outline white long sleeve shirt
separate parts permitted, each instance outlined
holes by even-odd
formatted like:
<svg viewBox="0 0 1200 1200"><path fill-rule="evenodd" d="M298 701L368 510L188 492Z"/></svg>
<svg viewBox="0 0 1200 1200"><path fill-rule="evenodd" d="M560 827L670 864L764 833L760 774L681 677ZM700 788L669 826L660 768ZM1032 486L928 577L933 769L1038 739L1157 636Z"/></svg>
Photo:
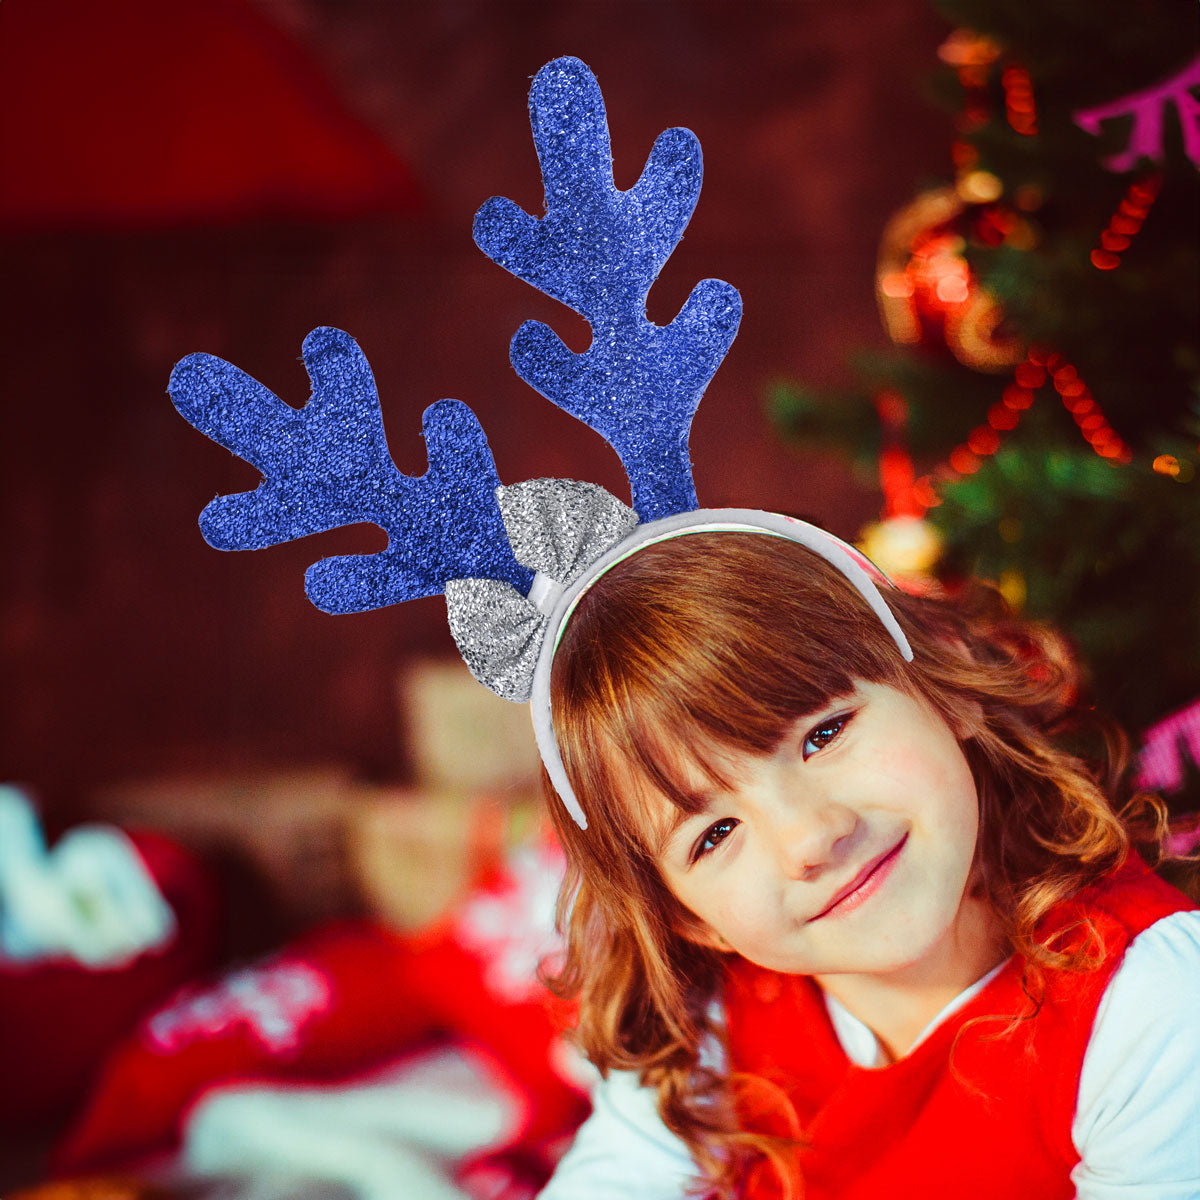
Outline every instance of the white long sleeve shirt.
<svg viewBox="0 0 1200 1200"><path fill-rule="evenodd" d="M1081 1159L1072 1172L1077 1200L1200 1200L1200 911L1173 914L1154 923L1133 940L1101 999L1082 1067L1072 1137ZM614 1073L596 1087L593 1111L538 1200L684 1200L696 1180L696 1168L683 1143L667 1130L656 1110L656 1094L628 1074ZM833 1027L848 1057L859 1066L872 1067L881 1060L875 1033L826 994ZM957 996L922 1032L919 1042L982 989L1001 968L997 967Z"/></svg>

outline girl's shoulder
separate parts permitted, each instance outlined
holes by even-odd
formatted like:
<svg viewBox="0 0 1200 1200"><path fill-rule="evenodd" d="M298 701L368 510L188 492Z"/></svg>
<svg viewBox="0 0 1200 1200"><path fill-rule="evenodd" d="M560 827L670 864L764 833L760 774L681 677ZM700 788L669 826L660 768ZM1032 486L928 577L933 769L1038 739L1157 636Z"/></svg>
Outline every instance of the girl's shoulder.
<svg viewBox="0 0 1200 1200"><path fill-rule="evenodd" d="M1112 1045L1128 1040L1131 1029L1175 1021L1188 1027L1200 1048L1200 959L1200 910L1194 906L1162 916L1133 937L1110 979L1098 1006L1089 1045L1090 1053L1100 1041Z"/></svg>
<svg viewBox="0 0 1200 1200"><path fill-rule="evenodd" d="M1052 1004L1066 1002L1078 1015L1085 1010L1090 1024L1102 994L1137 942L1143 946L1134 961L1133 973L1141 971L1136 964L1148 956L1147 945L1152 948L1168 937L1167 929L1194 927L1197 904L1154 872L1138 855L1132 853L1123 865L1087 887L1052 906L1037 925L1036 939L1045 949L1068 953L1074 960L1064 966L1044 969L1045 994ZM1158 929L1165 920L1171 924Z"/></svg>
<svg viewBox="0 0 1200 1200"><path fill-rule="evenodd" d="M1137 936L1167 916L1197 910L1196 903L1153 871L1140 856L1133 852L1122 866L1055 907L1050 914L1050 921L1071 921L1080 915L1106 917L1117 924L1125 927L1130 937Z"/></svg>
<svg viewBox="0 0 1200 1200"><path fill-rule="evenodd" d="M1183 908L1160 918L1133 938L1100 999L1079 1078L1078 1102L1071 1135L1081 1158L1072 1179L1082 1200L1129 1196L1147 1182L1161 1183L1163 1200L1200 1195L1200 1164L1200 1138L1195 1137L1195 1116L1200 1104L1200 910Z"/></svg>

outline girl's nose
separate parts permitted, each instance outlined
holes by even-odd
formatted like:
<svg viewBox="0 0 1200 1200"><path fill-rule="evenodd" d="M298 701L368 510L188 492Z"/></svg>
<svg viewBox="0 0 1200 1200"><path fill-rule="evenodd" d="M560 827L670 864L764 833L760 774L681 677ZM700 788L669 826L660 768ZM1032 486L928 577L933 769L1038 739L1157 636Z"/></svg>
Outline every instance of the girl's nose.
<svg viewBox="0 0 1200 1200"><path fill-rule="evenodd" d="M846 842L858 828L859 818L853 809L831 800L814 806L804 806L801 810L790 813L787 821L780 821L775 833L777 858L785 875L790 878L804 879L813 877L826 867L839 861Z"/></svg>

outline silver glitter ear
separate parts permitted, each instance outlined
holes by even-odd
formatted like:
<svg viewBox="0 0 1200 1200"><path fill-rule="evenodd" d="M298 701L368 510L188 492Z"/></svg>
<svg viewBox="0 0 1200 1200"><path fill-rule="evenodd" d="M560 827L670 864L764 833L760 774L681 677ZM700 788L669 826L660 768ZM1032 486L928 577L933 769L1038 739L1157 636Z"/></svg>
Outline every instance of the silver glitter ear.
<svg viewBox="0 0 1200 1200"><path fill-rule="evenodd" d="M518 703L528 700L551 609L565 588L639 523L635 512L595 484L565 480L543 479L496 489L496 498L516 560L537 572L527 598L505 583L488 579L448 580L445 587L449 626L461 654L475 678L501 697Z"/></svg>
<svg viewBox="0 0 1200 1200"><path fill-rule="evenodd" d="M638 524L638 514L597 484L570 480L540 479L496 489L496 496L511 547L518 561L564 586L573 582L588 566Z"/></svg>
<svg viewBox="0 0 1200 1200"><path fill-rule="evenodd" d="M474 678L502 698L520 703L529 699L533 673L548 619L536 606L508 585L485 579L449 580L444 587L449 627L459 651Z"/></svg>

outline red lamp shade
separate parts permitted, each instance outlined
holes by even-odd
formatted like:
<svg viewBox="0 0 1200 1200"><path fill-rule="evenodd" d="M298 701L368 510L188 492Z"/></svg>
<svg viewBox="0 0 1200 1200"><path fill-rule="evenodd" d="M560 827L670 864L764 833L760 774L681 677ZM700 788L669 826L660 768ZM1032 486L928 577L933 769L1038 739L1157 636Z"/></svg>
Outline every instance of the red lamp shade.
<svg viewBox="0 0 1200 1200"><path fill-rule="evenodd" d="M0 6L0 229L172 226L267 217L334 219L372 213L414 211L421 202L411 173L379 138L344 110L321 71L291 39L242 0L13 0Z"/></svg>

